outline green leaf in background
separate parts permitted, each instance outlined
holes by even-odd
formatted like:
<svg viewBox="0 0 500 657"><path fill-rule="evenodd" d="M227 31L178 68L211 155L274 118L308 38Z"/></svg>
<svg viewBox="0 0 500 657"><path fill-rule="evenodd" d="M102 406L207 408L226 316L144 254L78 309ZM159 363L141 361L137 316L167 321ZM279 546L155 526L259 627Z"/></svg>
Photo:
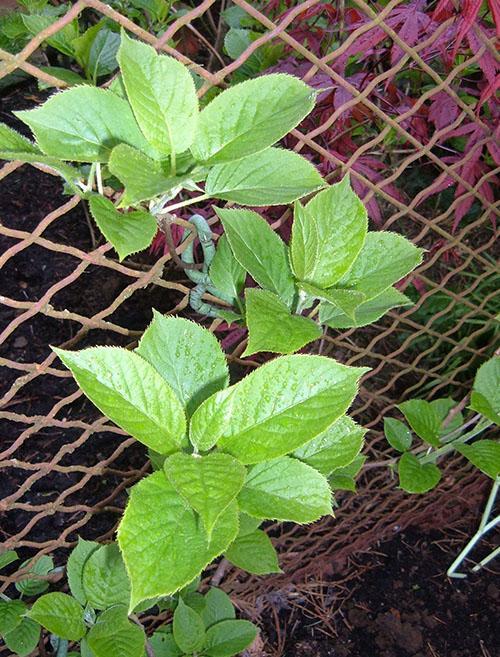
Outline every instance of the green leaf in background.
<svg viewBox="0 0 500 657"><path fill-rule="evenodd" d="M344 414L357 392L358 380L366 369L344 366L327 357L308 355L292 355L278 358L265 364L231 387L212 396L197 409L191 421L190 440L202 451L209 449L216 443L221 449L230 453L245 464L256 463L289 453L318 435Z"/></svg>
<svg viewBox="0 0 500 657"><path fill-rule="evenodd" d="M219 390L227 387L229 376L225 356L216 338L208 331L196 323L177 317L167 317L153 310L153 320L144 333L135 351L153 366L172 388L190 416L203 401Z"/></svg>
<svg viewBox="0 0 500 657"><path fill-rule="evenodd" d="M218 623L209 628L206 635L206 641L204 651L207 657L230 657L239 653L250 645L255 639L257 635L257 629L251 622L243 620L226 620Z"/></svg>
<svg viewBox="0 0 500 657"><path fill-rule="evenodd" d="M396 406L403 414L412 429L420 438L434 447L438 447L440 443L440 438L441 420L436 411L436 407L424 400L414 399L402 403Z"/></svg>
<svg viewBox="0 0 500 657"><path fill-rule="evenodd" d="M206 180L205 191L211 197L251 206L268 206L288 204L323 187L325 183L315 167L306 159L293 151L270 147L258 154L245 157L237 161L213 166L210 170Z"/></svg>
<svg viewBox="0 0 500 657"><path fill-rule="evenodd" d="M393 418L384 418L384 433L387 440L393 448L400 452L404 452L410 449L412 444L412 434L406 425L402 422Z"/></svg>
<svg viewBox="0 0 500 657"><path fill-rule="evenodd" d="M72 41L72 45L74 49L77 60L83 68L88 79L93 81L95 85L99 77L110 74L115 71L118 66L117 58L117 54L120 43L120 34L106 26L106 21L102 21L87 29L82 35Z"/></svg>
<svg viewBox="0 0 500 657"><path fill-rule="evenodd" d="M339 490L345 490L355 492L356 490L356 481L355 479L361 470L366 460L365 456L360 454L348 465L340 468L336 468L330 476L329 481L331 487L334 491Z"/></svg>
<svg viewBox="0 0 500 657"><path fill-rule="evenodd" d="M131 609L145 599L172 594L193 580L207 564L224 551L238 534L238 512L236 503L231 504L216 523L209 543L202 524L195 513L175 490L163 472L156 472L141 481L133 487L128 504L118 530L118 542L125 561L132 587Z"/></svg>
<svg viewBox="0 0 500 657"><path fill-rule="evenodd" d="M17 552L14 550L6 550L0 554L0 570L6 567L19 559Z"/></svg>
<svg viewBox="0 0 500 657"><path fill-rule="evenodd" d="M124 213L118 212L110 200L102 196L94 195L89 200L90 211L97 225L104 236L113 246L117 252L121 261L129 255L145 249L150 245L157 231L157 223L150 213L140 210Z"/></svg>
<svg viewBox="0 0 500 657"><path fill-rule="evenodd" d="M457 446L457 450L471 462L475 466L488 476L495 480L500 473L500 443L490 439L481 439L470 445L465 444Z"/></svg>
<svg viewBox="0 0 500 657"><path fill-rule="evenodd" d="M164 172L159 162L148 157L136 149L124 144L119 144L112 150L109 160L108 167L111 173L119 179L125 187L125 191L120 203L120 207L127 207L152 198L170 191L181 185L184 179L170 176Z"/></svg>
<svg viewBox="0 0 500 657"><path fill-rule="evenodd" d="M114 347L93 347L77 352L72 352L53 348L63 363L70 369L78 384L89 399L108 417L125 431L147 446L162 454L166 454L179 450L187 426L183 409L173 390L151 365L137 354L126 350Z"/></svg>
<svg viewBox="0 0 500 657"><path fill-rule="evenodd" d="M422 262L423 251L401 235L386 231L368 232L363 246L352 266L346 274L338 281L338 287L356 290L365 294L368 301L379 295L404 277Z"/></svg>
<svg viewBox="0 0 500 657"><path fill-rule="evenodd" d="M268 69L272 66L277 63L284 50L284 45L280 43L265 43L260 46L232 73L231 82L240 82L249 79L258 77L258 74ZM251 44L255 40L262 36L262 34L252 30L236 28L236 27L228 30L224 39L224 49L232 60L236 60Z"/></svg>
<svg viewBox="0 0 500 657"><path fill-rule="evenodd" d="M335 306L323 301L320 306L320 321L331 327L340 329L365 326L378 320L390 310L399 307L412 305L413 302L403 294L394 288L389 288L375 297L358 305L354 310L354 319L340 309L339 298Z"/></svg>
<svg viewBox="0 0 500 657"><path fill-rule="evenodd" d="M198 613L184 603L183 599L180 597L175 611L173 617L173 634L175 641L184 653L192 654L198 652L203 648L205 641L205 627L202 619Z"/></svg>
<svg viewBox="0 0 500 657"><path fill-rule="evenodd" d="M286 304L275 294L269 291L256 288L247 288L245 293L246 305L246 321L249 332L248 344L242 355L244 357L260 352L274 352L289 355L322 336L322 328L311 319L292 314Z"/></svg>
<svg viewBox="0 0 500 657"><path fill-rule="evenodd" d="M441 478L441 472L435 464L431 463L421 464L418 458L410 452L406 452L400 457L398 468L399 480L401 488L407 492L412 493L424 493L434 488L439 482Z"/></svg>
<svg viewBox="0 0 500 657"><path fill-rule="evenodd" d="M69 587L74 598L84 606L87 602L87 597L84 590L82 578L84 565L93 552L94 552L100 547L99 544L93 541L89 541L79 538L77 546L73 550L70 555L67 562L66 571Z"/></svg>
<svg viewBox="0 0 500 657"><path fill-rule="evenodd" d="M294 451L293 456L306 463L317 470L322 474L327 476L336 469L347 466L354 460L361 450L366 431L348 416L343 416L324 432L309 442Z"/></svg>
<svg viewBox="0 0 500 657"><path fill-rule="evenodd" d="M444 426L445 421L448 417L452 409L456 408L459 403L449 397L446 398L437 399L430 402L431 405L434 409L440 421L440 436L443 436L457 430L463 423L463 416L461 412L456 412Z"/></svg>
<svg viewBox="0 0 500 657"><path fill-rule="evenodd" d="M206 531L209 541L216 522L239 492L244 484L246 473L245 467L230 455L221 453L212 453L204 456L176 453L167 459L164 466L167 477L176 490L200 516Z"/></svg>
<svg viewBox="0 0 500 657"><path fill-rule="evenodd" d="M286 245L263 218L255 212L248 210L215 208L222 223L232 251L236 259L260 286L278 295L288 305L292 302L295 292L293 277L288 262Z"/></svg>
<svg viewBox="0 0 500 657"><path fill-rule="evenodd" d="M270 573L278 573L282 572L279 566L277 554L275 549L266 533L262 530L258 529L250 533L237 537L224 554L225 558L237 567L253 574L262 575Z"/></svg>
<svg viewBox="0 0 500 657"><path fill-rule="evenodd" d="M41 152L37 146L19 133L5 124L0 122L0 154L2 155L2 159L15 159L17 154L27 154L25 153L41 154Z"/></svg>
<svg viewBox="0 0 500 657"><path fill-rule="evenodd" d="M337 313L347 315L351 320L355 318L355 310L364 302L365 298L364 294L355 291L333 288L326 290L317 287L305 282L300 282L299 287L310 296L327 302L335 307Z"/></svg>
<svg viewBox="0 0 500 657"><path fill-rule="evenodd" d="M54 568L53 558L47 555L43 555L37 559L29 569L28 574L22 576L24 577L16 582L15 586L18 591L24 595L29 597L38 595L49 589L49 581L42 579L38 579L37 576L47 576ZM21 564L19 569L22 570L29 566L31 562L28 560Z"/></svg>
<svg viewBox="0 0 500 657"><path fill-rule="evenodd" d="M296 262L300 263L300 279L324 289L331 287L347 272L360 253L366 238L368 222L366 208L350 186L347 174L341 182L331 186L315 195L298 215L299 220L297 230L295 228L295 219L292 231L292 251L295 255ZM308 245L317 241L320 246L314 259L308 259L304 252Z"/></svg>
<svg viewBox="0 0 500 657"><path fill-rule="evenodd" d="M65 82L70 86L89 84L87 80L81 77L78 73L66 68L55 66L45 66L39 68L44 72ZM38 88L41 90L52 88L57 85L38 80Z"/></svg>
<svg viewBox="0 0 500 657"><path fill-rule="evenodd" d="M191 149L196 159L203 162L218 163L236 160L263 150L275 143L297 125L311 111L315 104L316 92L299 79L285 74L271 74L235 85L225 90L207 105L201 112L196 140ZM252 158L253 162L257 162L256 158Z"/></svg>
<svg viewBox="0 0 500 657"><path fill-rule="evenodd" d="M52 592L44 595L36 600L29 613L29 617L37 622L50 632L63 639L78 641L85 635L87 629L83 621L83 607L72 597L63 593L57 592Z"/></svg>
<svg viewBox="0 0 500 657"><path fill-rule="evenodd" d="M209 274L211 281L216 288L234 300L236 300L243 289L246 277L246 271L235 257L228 241L227 235L223 234L218 240L216 252L210 265Z"/></svg>
<svg viewBox="0 0 500 657"><path fill-rule="evenodd" d="M45 42L63 54L74 58L73 40L78 36L78 22L74 20L60 29L53 35L47 38ZM22 20L32 36L36 36L43 30L52 25L54 21L54 17L49 15L31 14L32 15L22 14Z"/></svg>
<svg viewBox="0 0 500 657"><path fill-rule="evenodd" d="M325 477L308 465L296 459L288 457L283 457L257 464L250 469L245 484L238 497L240 508L247 514L264 519L272 519L296 522L301 524L315 521L324 515L332 514L331 497L331 490Z"/></svg>
<svg viewBox="0 0 500 657"><path fill-rule="evenodd" d="M168 626L165 628L161 628L155 632L149 639L149 643L153 651L155 657L182 657L183 652L176 643L170 628L172 627Z"/></svg>
<svg viewBox="0 0 500 657"><path fill-rule="evenodd" d="M122 38L118 58L128 98L139 126L149 143L161 154L180 153L188 149L193 142L198 119L198 100L193 79L186 67L172 57L158 54L151 46L130 38L122 30Z"/></svg>
<svg viewBox="0 0 500 657"><path fill-rule="evenodd" d="M26 657L37 647L41 630L38 623L26 617L22 619L21 623L3 637L5 644L12 652L19 657Z"/></svg>
<svg viewBox="0 0 500 657"><path fill-rule="evenodd" d="M229 597L225 592L218 588L211 587L205 596L206 605L201 615L205 626L207 629L211 626L223 620L230 620L235 618L235 609Z"/></svg>
<svg viewBox="0 0 500 657"><path fill-rule="evenodd" d="M500 424L500 356L494 356L480 367L476 373L472 391L470 407L496 424Z"/></svg>
<svg viewBox="0 0 500 657"><path fill-rule="evenodd" d="M3 636L15 629L22 622L23 616L27 610L25 603L20 600L0 600L0 636Z"/></svg>
<svg viewBox="0 0 500 657"><path fill-rule="evenodd" d="M84 565L82 578L84 591L87 599L92 608L99 610L103 610L116 604L128 605L130 597L130 586L124 563L117 544L112 543L100 547L90 555Z"/></svg>
<svg viewBox="0 0 500 657"><path fill-rule="evenodd" d="M113 148L118 144L123 142L146 152L150 150L135 120L131 109L127 102L108 90L85 85L74 87L52 96L41 106L31 110L14 112L14 114L31 128L41 149L48 155L65 160L81 162L107 162Z"/></svg>
<svg viewBox="0 0 500 657"><path fill-rule="evenodd" d="M128 620L126 606L116 605L103 612L91 628L86 638L89 646L96 657L143 657L146 637L142 628Z"/></svg>

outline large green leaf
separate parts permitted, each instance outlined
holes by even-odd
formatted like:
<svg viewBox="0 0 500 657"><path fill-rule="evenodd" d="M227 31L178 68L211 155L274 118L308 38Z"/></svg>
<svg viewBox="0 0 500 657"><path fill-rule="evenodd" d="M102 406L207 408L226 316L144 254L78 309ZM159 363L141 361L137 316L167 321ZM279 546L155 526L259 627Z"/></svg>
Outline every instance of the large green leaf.
<svg viewBox="0 0 500 657"><path fill-rule="evenodd" d="M412 301L407 297L395 288L389 288L371 299L362 303L354 308L354 319L340 309L340 303L333 305L327 302L322 302L320 306L320 321L331 327L340 329L365 326L378 320L390 310L399 307L412 305ZM350 294L359 294L359 293L346 290Z"/></svg>
<svg viewBox="0 0 500 657"><path fill-rule="evenodd" d="M113 246L118 253L120 261L131 254L145 249L150 245L157 231L157 224L153 216L147 212L138 210L127 213L118 212L112 202L103 196L93 195L89 200L90 211L102 233Z"/></svg>
<svg viewBox="0 0 500 657"><path fill-rule="evenodd" d="M205 107L200 116L196 140L191 149L197 160L213 163L226 162L239 159L265 149L278 141L300 122L314 107L316 92L299 79L285 74L271 74L233 86L220 94Z"/></svg>
<svg viewBox="0 0 500 657"><path fill-rule="evenodd" d="M292 314L286 304L276 295L269 291L256 288L248 288L245 293L246 303L246 321L249 332L249 338L247 346L242 356L244 357L261 351L288 354L295 352L322 335L322 328L311 319Z"/></svg>
<svg viewBox="0 0 500 657"><path fill-rule="evenodd" d="M246 276L246 271L235 257L228 241L227 235L223 234L218 241L216 251L210 266L209 273L210 278L214 286L223 293L233 300L237 299L244 287Z"/></svg>
<svg viewBox="0 0 500 657"><path fill-rule="evenodd" d="M36 153L41 154L41 152L38 147L19 133L5 124L0 122L0 147L1 159L16 159L16 154ZM10 157L6 157L11 153Z"/></svg>
<svg viewBox="0 0 500 657"><path fill-rule="evenodd" d="M86 640L95 657L143 657L146 637L142 628L128 620L126 606L116 605L103 612L89 631Z"/></svg>
<svg viewBox="0 0 500 657"><path fill-rule="evenodd" d="M205 628L204 623L200 615L195 611L184 603L182 597L179 597L178 603L173 616L173 634L175 641L184 653L190 654L199 652L203 648L205 640Z"/></svg>
<svg viewBox="0 0 500 657"><path fill-rule="evenodd" d="M143 335L135 351L152 365L172 388L190 416L201 403L217 391L226 387L229 379L228 370L225 357L219 343L212 333L195 323L179 317L167 317L153 310L153 320Z"/></svg>
<svg viewBox="0 0 500 657"><path fill-rule="evenodd" d="M348 271L360 252L367 234L367 212L362 202L352 190L349 183L349 177L345 176L342 181L322 191L313 197L302 211L296 213L292 230L291 255L297 277L321 288L331 287ZM309 247L316 254L313 259L306 252Z"/></svg>
<svg viewBox="0 0 500 657"><path fill-rule="evenodd" d="M436 411L435 406L425 400L416 399L400 403L397 407L403 414L413 431L423 440L435 447L439 447L440 441L441 419Z"/></svg>
<svg viewBox="0 0 500 657"><path fill-rule="evenodd" d="M116 604L128 605L130 597L130 586L126 570L117 543L102 546L92 553L85 563L82 576L83 588L88 602L93 609L103 610Z"/></svg>
<svg viewBox="0 0 500 657"><path fill-rule="evenodd" d="M166 454L177 451L182 443L186 428L186 422L183 409L173 390L151 365L137 354L123 349L111 347L93 347L77 352L72 352L53 348L61 360L72 372L78 384L90 400L108 417L119 426L138 440L159 453Z"/></svg>
<svg viewBox="0 0 500 657"><path fill-rule="evenodd" d="M63 593L57 592L52 592L44 595L36 600L29 613L29 617L37 622L50 632L63 639L78 641L85 635L87 629L83 621L83 607L72 597Z"/></svg>
<svg viewBox="0 0 500 657"><path fill-rule="evenodd" d="M123 142L146 152L150 150L135 120L131 109L127 102L110 91L86 85L72 88L52 96L41 106L32 110L15 112L13 113L31 128L41 149L48 155L66 160L81 162L107 162L113 148L118 144Z"/></svg>
<svg viewBox="0 0 500 657"><path fill-rule="evenodd" d="M471 445L463 445L457 446L457 450L485 474L495 480L500 473L500 443L490 439L483 439L475 442Z"/></svg>
<svg viewBox="0 0 500 657"><path fill-rule="evenodd" d="M141 481L132 489L129 501L118 530L118 540L131 581L132 590L131 609L145 599L172 594L189 583L217 556L221 554L236 537L238 530L238 512L236 503L231 504L222 515L214 528L211 539L208 543L206 533L196 514L176 491L163 472L156 472Z"/></svg>
<svg viewBox="0 0 500 657"><path fill-rule="evenodd" d="M476 373L471 396L471 408L480 413L496 424L500 424L500 356L494 356L480 367Z"/></svg>
<svg viewBox="0 0 500 657"><path fill-rule="evenodd" d="M362 448L364 434L367 432L348 416L343 416L324 432L293 452L293 456L313 467L326 476L336 469L349 465L356 457Z"/></svg>
<svg viewBox="0 0 500 657"><path fill-rule="evenodd" d="M185 178L173 177L165 173L160 163L148 157L143 153L125 144L119 144L112 150L108 165L109 171L120 180L126 188L119 207L125 207L136 204L144 200L148 200L165 193L174 190L182 184Z"/></svg>
<svg viewBox="0 0 500 657"><path fill-rule="evenodd" d="M100 547L99 544L93 541L89 541L79 538L78 543L71 553L67 561L66 572L70 590L74 598L84 606L87 602L87 597L84 590L82 578L84 565L91 555L94 552Z"/></svg>
<svg viewBox="0 0 500 657"><path fill-rule="evenodd" d="M150 144L161 154L180 153L189 148L193 141L198 120L198 101L193 79L186 67L172 57L158 54L151 46L130 38L122 30L122 40L119 51L118 58L128 98L139 126Z"/></svg>
<svg viewBox="0 0 500 657"><path fill-rule="evenodd" d="M163 626L150 637L148 641L154 653L154 657L181 657L185 654L176 643L171 630L171 626Z"/></svg>
<svg viewBox="0 0 500 657"><path fill-rule="evenodd" d="M235 566L248 572L259 575L282 572L279 566L277 554L275 549L266 533L259 529L242 536L238 536L225 553L225 557Z"/></svg>
<svg viewBox="0 0 500 657"><path fill-rule="evenodd" d="M205 528L209 539L216 522L239 492L244 484L246 473L245 467L230 455L222 453L213 453L203 456L178 453L168 458L165 463L164 468L167 477L176 490L200 516Z"/></svg>
<svg viewBox="0 0 500 657"><path fill-rule="evenodd" d="M286 454L306 443L326 429L346 411L357 392L358 379L366 369L348 367L323 356L292 355L278 358L262 366L235 385L210 397L196 411L191 421L190 440L201 450L206 450L216 444L222 449L229 452L245 464L255 463Z"/></svg>
<svg viewBox="0 0 500 657"><path fill-rule="evenodd" d="M332 514L331 492L327 479L312 467L296 459L289 457L282 457L272 460L257 464L250 469L245 484L238 497L239 506L245 513L259 518L302 523L312 522L324 515Z"/></svg>
<svg viewBox="0 0 500 657"><path fill-rule="evenodd" d="M0 600L0 636L3 636L10 632L20 625L24 615L27 610L25 603L20 600Z"/></svg>
<svg viewBox="0 0 500 657"><path fill-rule="evenodd" d="M41 629L39 624L30 618L26 617L22 619L21 623L3 637L5 644L17 657L25 657L31 653L36 648L38 644Z"/></svg>
<svg viewBox="0 0 500 657"><path fill-rule="evenodd" d="M286 245L263 218L255 212L248 210L215 208L222 223L232 251L236 259L260 286L275 293L286 303L290 305L293 299L295 292L293 277L288 262Z"/></svg>
<svg viewBox="0 0 500 657"><path fill-rule="evenodd" d="M417 457L410 452L406 452L401 457L398 466L399 481L402 489L410 493L424 493L435 487L439 482L441 478L441 473L438 467L432 463L428 463L422 464Z"/></svg>
<svg viewBox="0 0 500 657"><path fill-rule="evenodd" d="M323 187L325 183L315 167L307 160L293 151L270 147L256 155L249 156L235 162L215 165L211 168L206 181L205 191L209 196L250 206L266 206L288 204Z"/></svg>
<svg viewBox="0 0 500 657"><path fill-rule="evenodd" d="M204 653L208 657L230 657L238 654L250 645L255 639L257 635L257 629L251 622L243 620L225 620L210 627L207 632Z"/></svg>
<svg viewBox="0 0 500 657"><path fill-rule="evenodd" d="M377 296L405 276L421 263L423 251L401 235L386 231L368 232L363 246L352 266L346 274L340 279L338 286L359 291L365 294L368 300Z"/></svg>

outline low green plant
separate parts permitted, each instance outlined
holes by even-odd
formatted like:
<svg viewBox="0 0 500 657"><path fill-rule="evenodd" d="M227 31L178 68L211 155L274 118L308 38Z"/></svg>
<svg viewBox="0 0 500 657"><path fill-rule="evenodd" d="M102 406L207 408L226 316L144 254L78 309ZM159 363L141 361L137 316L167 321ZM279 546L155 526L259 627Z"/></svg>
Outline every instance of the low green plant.
<svg viewBox="0 0 500 657"><path fill-rule="evenodd" d="M43 581L38 581L29 576L16 586L23 596L36 599L28 605L22 598L10 599L5 596L0 602L0 634L11 651L20 657L30 654L39 643L42 627L50 633L50 642L56 657L177 657L196 655L200 657L230 657L239 653L252 643L258 633L256 627L247 620L237 620L234 607L229 597L221 589L211 587L205 595L197 593L198 579L172 596L145 601L129 618L130 584L118 546L114 543L104 545L80 539L68 559L66 571L70 594L58 592L44 593ZM138 614L154 609L158 611L169 610L173 612L171 621L163 625L147 638ZM6 565L16 559L15 552L0 554L0 564ZM80 653L69 652L69 642L79 643ZM33 573L41 570L40 562L49 557L42 557L34 564ZM20 583L29 581L31 589L21 588Z"/></svg>
<svg viewBox="0 0 500 657"><path fill-rule="evenodd" d="M422 399L414 399L401 403L398 407L406 419L407 424L395 418L384 418L384 430L386 438L392 447L403 455L397 461L397 467L401 489L411 493L424 493L435 487L441 479L441 472L437 464L442 457L457 451L494 481L500 473L500 443L490 438L471 441L482 432L500 423L500 356L495 356L483 364L476 373L470 400L469 408L476 414L466 420L458 403L450 397L439 399L429 402ZM412 450L413 433L424 442L420 447Z"/></svg>

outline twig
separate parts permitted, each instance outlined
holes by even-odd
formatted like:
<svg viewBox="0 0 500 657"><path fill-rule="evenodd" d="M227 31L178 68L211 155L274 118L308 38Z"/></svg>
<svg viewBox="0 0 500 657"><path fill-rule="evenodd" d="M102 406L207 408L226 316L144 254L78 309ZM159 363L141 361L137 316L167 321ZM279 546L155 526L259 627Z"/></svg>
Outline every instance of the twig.
<svg viewBox="0 0 500 657"><path fill-rule="evenodd" d="M172 234L170 220L166 216L160 217L159 225L160 229L164 235L169 253L176 265L183 269L191 269L200 270L203 266L200 264L183 262L177 253Z"/></svg>
<svg viewBox="0 0 500 657"><path fill-rule="evenodd" d="M230 563L227 559L223 558L218 565L214 574L211 580L211 586L217 587L219 585L223 578L230 565Z"/></svg>

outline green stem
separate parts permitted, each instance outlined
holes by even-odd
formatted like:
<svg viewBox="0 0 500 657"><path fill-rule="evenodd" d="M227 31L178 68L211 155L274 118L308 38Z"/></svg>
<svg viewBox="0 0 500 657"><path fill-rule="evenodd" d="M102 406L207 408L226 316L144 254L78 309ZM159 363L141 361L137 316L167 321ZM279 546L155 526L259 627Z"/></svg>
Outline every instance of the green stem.
<svg viewBox="0 0 500 657"><path fill-rule="evenodd" d="M174 210L194 204L210 198L208 194L203 194L193 198L177 203L173 204L162 209L162 213L169 213Z"/></svg>
<svg viewBox="0 0 500 657"><path fill-rule="evenodd" d="M492 423L484 418L479 421L475 428L441 447L425 456L419 459L421 464L430 463L435 463L440 458L446 454L456 449L456 446L464 443L471 439L492 425Z"/></svg>

